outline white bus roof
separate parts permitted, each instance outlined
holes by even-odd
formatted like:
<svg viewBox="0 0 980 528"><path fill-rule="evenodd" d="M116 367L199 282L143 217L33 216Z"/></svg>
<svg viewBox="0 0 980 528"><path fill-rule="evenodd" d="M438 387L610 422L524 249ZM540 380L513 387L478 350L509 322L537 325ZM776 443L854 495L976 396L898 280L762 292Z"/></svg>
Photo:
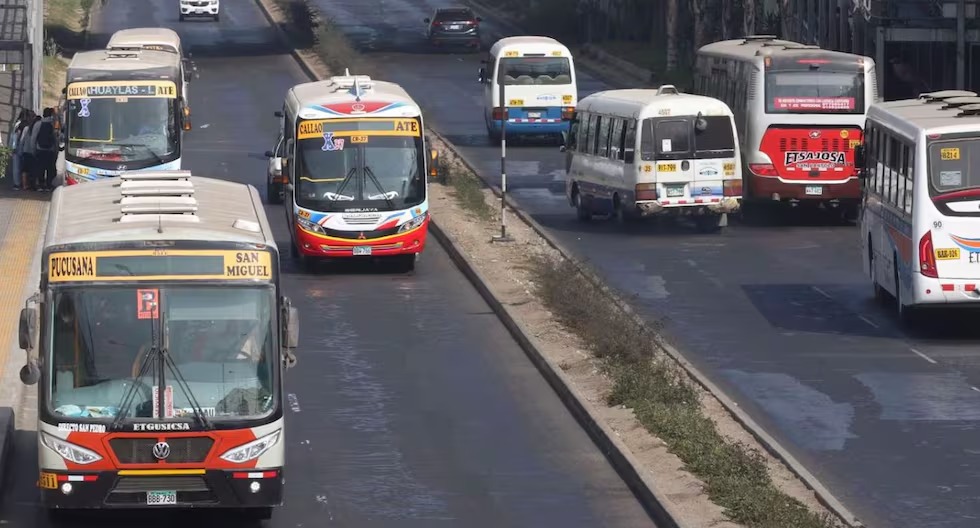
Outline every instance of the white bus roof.
<svg viewBox="0 0 980 528"><path fill-rule="evenodd" d="M229 181L190 175L190 171L147 171L125 173L117 178L107 178L72 186L59 186L52 195L45 247L69 244L171 240L253 243L275 246L274 236L266 216L261 198L254 187Z"/></svg>
<svg viewBox="0 0 980 528"><path fill-rule="evenodd" d="M128 48L141 47L145 45L154 45L172 48L175 50L181 50L181 41L179 35L174 31L168 28L152 27L147 28L133 28L121 30L114 33L107 44L106 49L118 48Z"/></svg>
<svg viewBox="0 0 980 528"><path fill-rule="evenodd" d="M865 63L873 65L873 60L868 57L832 50L824 49L814 45L808 45L792 41L780 39L766 35L756 35L748 37L715 42L703 46L696 52L700 55L707 55L749 62L760 61L767 55L776 58L804 54L809 58L816 56L836 61L849 61L859 58L863 59Z"/></svg>
<svg viewBox="0 0 980 528"><path fill-rule="evenodd" d="M516 48L525 53L539 53L551 56L553 51L560 51L562 56L570 57L571 53L569 49L558 41L550 37L540 36L514 36L500 39L491 47L490 54L493 56L498 56L505 50Z"/></svg>
<svg viewBox="0 0 980 528"><path fill-rule="evenodd" d="M703 115L722 115L731 116L732 112L728 105L715 98L678 92L672 85L664 85L657 89L624 89L596 92L580 100L576 112L594 112L640 119L656 117L697 115L700 111ZM667 110L670 114L662 114L661 110Z"/></svg>
<svg viewBox="0 0 980 528"><path fill-rule="evenodd" d="M95 50L91 51L78 52L73 57L68 67L69 75L68 81L73 82L72 71L89 70L96 70L108 72L120 72L159 68L180 68L180 58L173 53L147 50L132 51Z"/></svg>
<svg viewBox="0 0 980 528"><path fill-rule="evenodd" d="M373 117L417 117L421 115L421 109L408 93L399 85L391 82L375 80L365 75L332 76L327 80L298 84L289 89L286 96L286 106L288 111L302 119L309 119Z"/></svg>
<svg viewBox="0 0 980 528"><path fill-rule="evenodd" d="M922 134L949 134L975 132L980 138L980 98L974 92L950 91L924 93L919 98L875 103L868 110L867 118L888 128L895 131L913 141L917 140Z"/></svg>

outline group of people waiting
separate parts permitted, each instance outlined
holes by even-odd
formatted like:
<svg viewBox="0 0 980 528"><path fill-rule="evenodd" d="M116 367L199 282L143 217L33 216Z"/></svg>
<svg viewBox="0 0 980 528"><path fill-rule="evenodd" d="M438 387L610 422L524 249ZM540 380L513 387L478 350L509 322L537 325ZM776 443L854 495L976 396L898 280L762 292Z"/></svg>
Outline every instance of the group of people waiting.
<svg viewBox="0 0 980 528"><path fill-rule="evenodd" d="M60 147L60 143L55 125L55 111L51 107L43 109L43 115L39 116L31 110L25 109L21 110L13 132L9 139L9 146L13 150L12 161L13 190L52 191L57 173L57 160Z"/></svg>

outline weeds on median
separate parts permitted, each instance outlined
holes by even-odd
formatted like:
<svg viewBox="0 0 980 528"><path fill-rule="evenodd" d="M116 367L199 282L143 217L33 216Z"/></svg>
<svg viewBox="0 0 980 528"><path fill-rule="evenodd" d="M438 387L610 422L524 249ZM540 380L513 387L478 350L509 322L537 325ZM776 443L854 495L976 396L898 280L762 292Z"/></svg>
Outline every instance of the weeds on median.
<svg viewBox="0 0 980 528"><path fill-rule="evenodd" d="M710 419L703 414L700 403L700 391L680 368L655 347L656 336L633 322L567 260L538 256L532 268L536 277L537 292L545 304L565 326L582 338L613 382L613 389L606 399L609 405L631 408L640 422L667 444L669 450L680 458L690 472L704 481L709 498L726 509L726 514L734 521L752 528L827 528L840 526L830 515L817 515L800 502L776 489L768 473L765 460L760 453L744 445L733 443L721 436Z"/></svg>
<svg viewBox="0 0 980 528"><path fill-rule="evenodd" d="M95 0L44 0L44 29L45 55L55 56L63 50L72 52L84 49L90 12Z"/></svg>
<svg viewBox="0 0 980 528"><path fill-rule="evenodd" d="M289 26L286 32L297 49L313 51L334 75L341 75L348 67L352 74L370 74L357 52L339 29L328 19L306 0L274 0L285 15Z"/></svg>
<svg viewBox="0 0 980 528"><path fill-rule="evenodd" d="M491 220L493 216L493 211L487 202L483 182L468 170L455 162L446 166L446 181L453 189L451 193L461 208L473 214L482 220ZM441 152L440 159L445 154Z"/></svg>

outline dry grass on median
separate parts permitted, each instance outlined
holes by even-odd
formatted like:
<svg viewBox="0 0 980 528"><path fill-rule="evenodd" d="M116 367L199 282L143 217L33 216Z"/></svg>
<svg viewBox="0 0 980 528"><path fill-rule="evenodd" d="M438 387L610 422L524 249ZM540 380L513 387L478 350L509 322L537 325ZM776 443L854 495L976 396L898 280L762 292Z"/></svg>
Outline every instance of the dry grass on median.
<svg viewBox="0 0 980 528"><path fill-rule="evenodd" d="M613 381L613 389L607 398L607 405L630 407L644 427L665 442L671 451L683 461L687 469L703 481L710 499L724 508L731 520L751 528L827 528L841 526L831 516L815 514L802 503L777 489L770 477L764 457L758 452L724 438L702 410L702 392L677 365L656 346L657 339L649 330L633 323L606 294L594 285L568 260L539 256L531 262L539 297L561 323L588 344L593 355L600 360L606 375ZM330 22L324 20L302 0L276 0L280 8L290 15L291 35L298 40L307 39L308 46L334 71L349 66L354 74L365 70L356 52ZM452 186L454 196L460 207L484 221L492 221L495 213L486 200L484 183L449 153L443 152L445 167L443 183Z"/></svg>

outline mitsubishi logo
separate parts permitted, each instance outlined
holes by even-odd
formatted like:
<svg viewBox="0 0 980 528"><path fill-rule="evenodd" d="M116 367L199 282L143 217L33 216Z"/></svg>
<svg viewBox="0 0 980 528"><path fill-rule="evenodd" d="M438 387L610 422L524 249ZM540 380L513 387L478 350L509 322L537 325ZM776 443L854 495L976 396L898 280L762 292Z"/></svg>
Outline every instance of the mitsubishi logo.
<svg viewBox="0 0 980 528"><path fill-rule="evenodd" d="M814 130L809 133L809 137L813 139L815 139L819 138L821 134L820 131L816 130Z"/></svg>
<svg viewBox="0 0 980 528"><path fill-rule="evenodd" d="M358 239L361 240L365 240L366 238L363 232L360 232L358 236Z"/></svg>
<svg viewBox="0 0 980 528"><path fill-rule="evenodd" d="M153 456L159 460L164 460L169 457L171 449L167 442L163 441L157 443L153 446L152 451Z"/></svg>

